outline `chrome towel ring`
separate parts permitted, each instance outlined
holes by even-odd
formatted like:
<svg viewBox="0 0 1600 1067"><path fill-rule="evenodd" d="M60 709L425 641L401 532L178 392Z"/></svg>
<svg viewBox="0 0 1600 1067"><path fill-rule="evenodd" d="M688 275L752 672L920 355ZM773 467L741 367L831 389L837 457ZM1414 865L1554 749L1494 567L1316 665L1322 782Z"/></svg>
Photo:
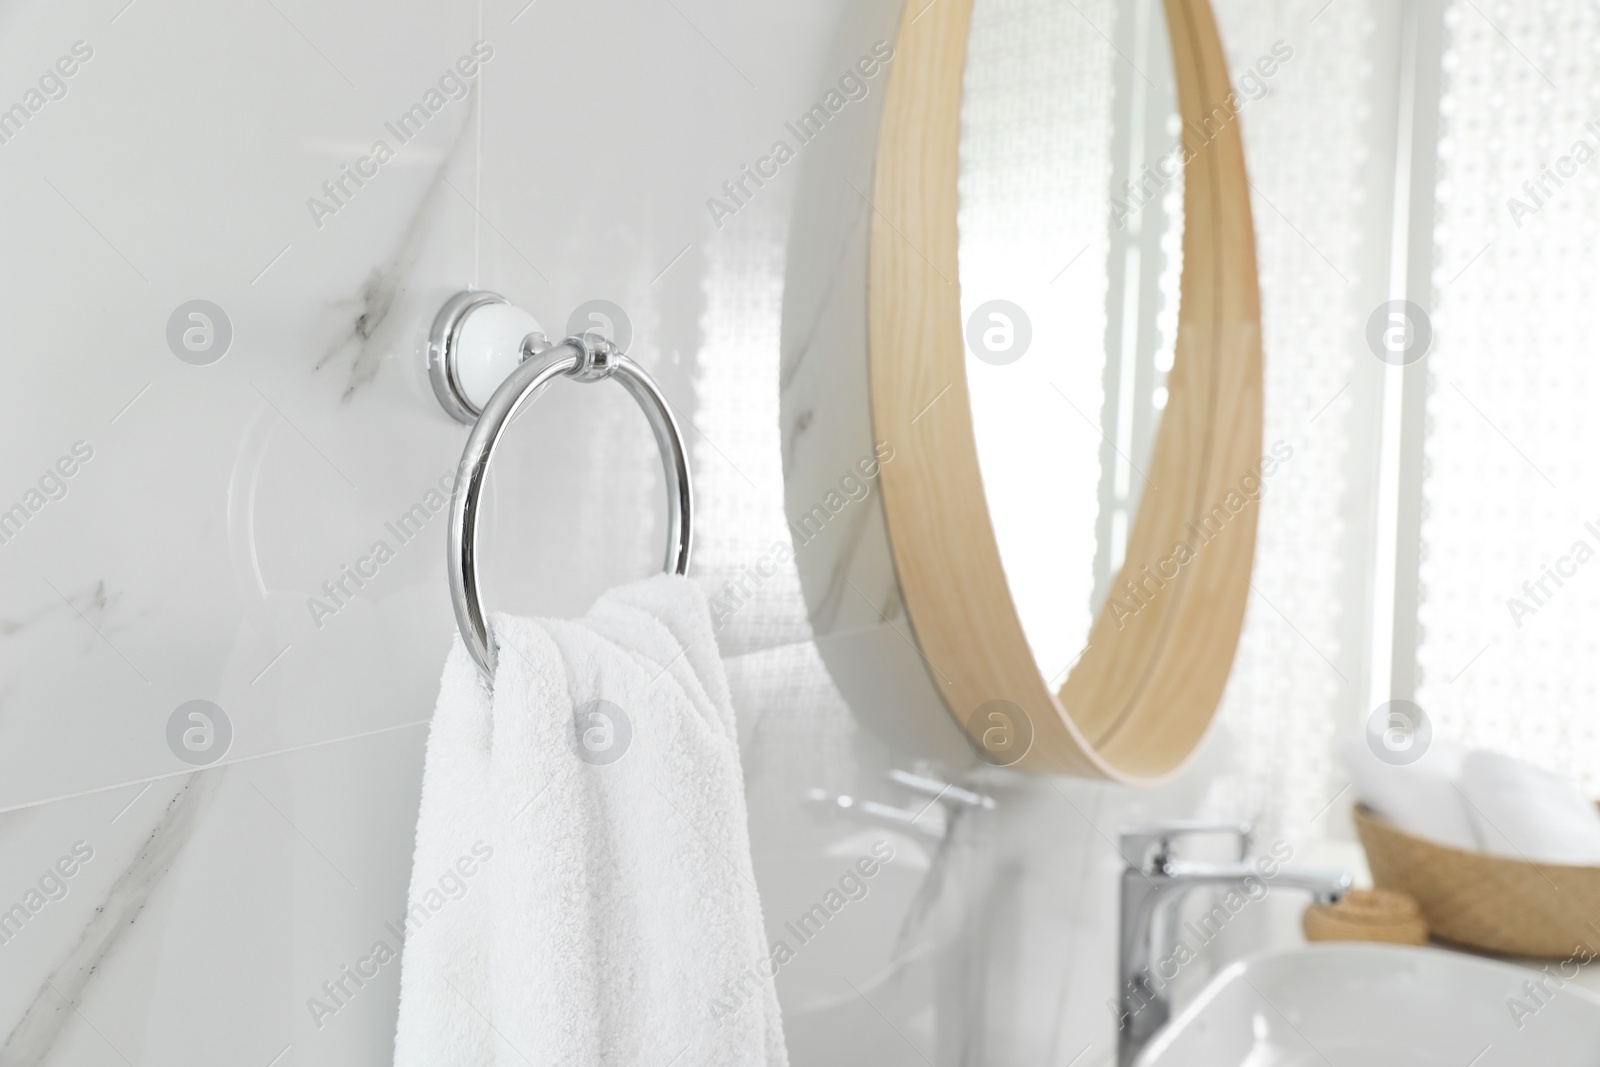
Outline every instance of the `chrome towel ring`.
<svg viewBox="0 0 1600 1067"><path fill-rule="evenodd" d="M495 294L478 291L457 294L440 310L430 335L429 360L434 387L445 409L462 421L475 420L459 465L450 507L447 564L451 599L463 642L487 683L493 680L497 655L482 604L476 552L477 521L488 467L493 451L515 414L555 378L565 376L586 383L615 378L645 411L662 458L668 490L668 538L664 570L681 575L687 572L692 548L692 491L686 449L671 409L653 378L608 340L591 333L548 346L532 318L501 308L502 319L518 332L519 363L479 409L462 387L464 361L494 359L494 354L472 348L492 349L495 345L463 341L462 330L475 310L506 302Z"/></svg>

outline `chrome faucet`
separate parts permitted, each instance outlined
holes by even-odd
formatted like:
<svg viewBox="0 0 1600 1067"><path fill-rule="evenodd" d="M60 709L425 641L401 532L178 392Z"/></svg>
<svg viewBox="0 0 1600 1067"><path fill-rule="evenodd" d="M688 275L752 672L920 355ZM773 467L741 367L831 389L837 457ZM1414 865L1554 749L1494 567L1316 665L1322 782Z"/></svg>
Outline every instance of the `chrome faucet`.
<svg viewBox="0 0 1600 1067"><path fill-rule="evenodd" d="M1121 852L1127 864L1121 883L1118 994L1109 1005L1118 1019L1118 1066L1131 1067L1147 1042L1171 1017L1171 1004L1167 984L1194 954L1175 934L1178 906L1189 891L1204 886L1226 886L1236 890L1231 896L1247 902L1263 899L1274 885L1309 890L1318 903L1334 903L1351 887L1348 873L1327 869L1297 869L1280 866L1284 857L1264 857L1247 861L1251 829L1248 823L1173 821L1124 828L1120 836ZM1175 838L1200 834L1226 834L1238 839L1238 859L1227 863L1186 862L1173 856L1172 846ZM1235 912L1234 906L1220 904L1200 920L1200 930L1212 938Z"/></svg>

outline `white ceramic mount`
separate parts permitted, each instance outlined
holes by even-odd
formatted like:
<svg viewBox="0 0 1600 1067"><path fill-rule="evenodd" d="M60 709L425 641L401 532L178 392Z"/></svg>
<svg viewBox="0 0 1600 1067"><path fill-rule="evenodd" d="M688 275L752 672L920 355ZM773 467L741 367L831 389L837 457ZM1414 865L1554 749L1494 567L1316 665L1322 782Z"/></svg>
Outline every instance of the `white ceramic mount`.
<svg viewBox="0 0 1600 1067"><path fill-rule="evenodd" d="M438 399L450 416L465 424L474 424L497 387L530 355L548 347L549 342L539 322L530 314L491 291L469 290L455 294L443 306L431 326L427 351L431 383Z"/></svg>

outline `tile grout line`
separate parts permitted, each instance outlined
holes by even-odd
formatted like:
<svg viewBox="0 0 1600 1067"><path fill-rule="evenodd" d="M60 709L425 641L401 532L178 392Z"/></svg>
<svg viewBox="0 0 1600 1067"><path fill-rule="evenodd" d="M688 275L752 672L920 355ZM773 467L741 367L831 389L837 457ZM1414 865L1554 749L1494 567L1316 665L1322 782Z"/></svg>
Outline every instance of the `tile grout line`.
<svg viewBox="0 0 1600 1067"><path fill-rule="evenodd" d="M73 792L0 807L0 815L93 795L117 789L180 777L223 767L255 761L385 734L413 727L428 725L432 717L367 731L308 743L199 766L123 781Z"/></svg>

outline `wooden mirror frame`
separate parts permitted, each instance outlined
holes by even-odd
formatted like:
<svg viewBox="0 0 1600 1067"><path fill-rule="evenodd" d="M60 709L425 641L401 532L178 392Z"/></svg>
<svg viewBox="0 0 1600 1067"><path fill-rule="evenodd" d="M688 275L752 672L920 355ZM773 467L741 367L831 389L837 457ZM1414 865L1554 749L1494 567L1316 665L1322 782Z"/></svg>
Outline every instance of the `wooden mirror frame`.
<svg viewBox="0 0 1600 1067"><path fill-rule="evenodd" d="M1177 773L1198 748L1219 704L1237 645L1250 583L1260 493L1263 402L1259 297L1253 225L1238 116L1213 12L1207 0L1166 0L1185 158L1183 261L1175 358L1150 470L1120 572L1090 630L1089 643L1058 693L1052 693L1035 662L1011 596L991 522L977 454L965 368L957 258L958 175L963 80L973 0L907 0L885 96L874 183L868 295L871 408L876 437L895 445L898 459L881 470L884 510L896 571L915 636L948 710L981 751L985 725L973 713L996 699L1016 705L1031 726L1032 741L1018 768L1152 785Z"/></svg>

